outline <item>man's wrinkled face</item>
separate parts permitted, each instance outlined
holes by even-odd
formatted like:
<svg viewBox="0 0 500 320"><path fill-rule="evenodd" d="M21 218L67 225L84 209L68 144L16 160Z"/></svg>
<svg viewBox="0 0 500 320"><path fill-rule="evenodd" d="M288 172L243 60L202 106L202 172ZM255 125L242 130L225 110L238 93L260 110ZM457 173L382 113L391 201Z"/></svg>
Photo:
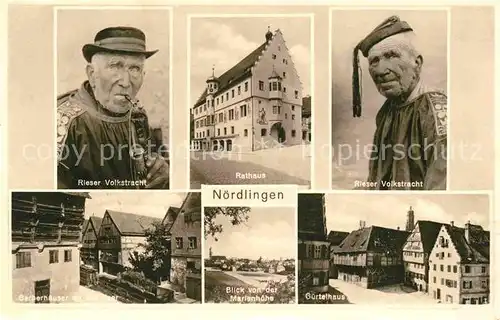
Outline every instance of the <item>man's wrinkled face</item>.
<svg viewBox="0 0 500 320"><path fill-rule="evenodd" d="M104 54L100 53L94 55L91 62L87 67L87 74L96 99L107 109L113 112L120 113L124 113L131 109L130 102L124 97L127 95L134 99L142 85L144 77L144 67L145 57L140 55Z"/></svg>
<svg viewBox="0 0 500 320"><path fill-rule="evenodd" d="M389 38L384 41L382 41L371 48L368 54L369 72L379 92L387 98L394 98L408 96L415 86L419 79L422 64L423 60L410 45L403 42L394 41Z"/></svg>

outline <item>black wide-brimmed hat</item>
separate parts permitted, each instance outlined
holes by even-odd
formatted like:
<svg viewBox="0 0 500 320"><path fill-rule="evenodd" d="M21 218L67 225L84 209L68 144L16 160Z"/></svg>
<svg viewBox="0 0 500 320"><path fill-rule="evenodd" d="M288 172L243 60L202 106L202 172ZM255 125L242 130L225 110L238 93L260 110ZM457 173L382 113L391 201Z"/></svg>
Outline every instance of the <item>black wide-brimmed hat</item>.
<svg viewBox="0 0 500 320"><path fill-rule="evenodd" d="M117 27L111 27L103 29L96 34L93 44L85 44L82 49L83 55L87 62L90 62L93 55L99 52L118 53L138 55L143 55L147 58L149 58L159 50L147 51L146 48L146 38L144 32L136 28L119 26Z"/></svg>

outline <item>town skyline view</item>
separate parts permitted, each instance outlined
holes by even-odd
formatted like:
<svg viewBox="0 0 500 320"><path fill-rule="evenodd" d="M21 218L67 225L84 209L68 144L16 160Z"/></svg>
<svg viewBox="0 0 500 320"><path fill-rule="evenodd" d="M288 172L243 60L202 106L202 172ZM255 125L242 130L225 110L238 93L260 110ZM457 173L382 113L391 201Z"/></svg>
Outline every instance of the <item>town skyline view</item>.
<svg viewBox="0 0 500 320"><path fill-rule="evenodd" d="M473 224L482 226L484 230L489 230L490 200L488 195L466 194L385 195L377 194L355 194L351 195L339 194L326 194L325 198L327 231L338 231L351 232L359 228L360 221L364 221L367 228L373 225L387 228L405 230L408 211L411 205L414 212L414 221L426 220L449 224L452 220L455 226L463 228L468 221Z"/></svg>
<svg viewBox="0 0 500 320"><path fill-rule="evenodd" d="M125 192L121 193L109 192L90 192L91 199L86 199L85 212L84 216L87 220L90 216L103 217L106 210L112 210L129 213L141 215L163 219L169 207L180 207L188 193L160 192L152 192L143 192L135 193Z"/></svg>
<svg viewBox="0 0 500 320"><path fill-rule="evenodd" d="M260 208L254 207L248 214L249 218L247 222L239 225L233 226L227 217L223 216L217 216L215 222L222 225L223 230L221 234L217 234L218 241L209 235L203 244L204 258L209 258L209 251L212 247L212 255L231 257L235 258L256 260L260 258L267 260L296 258L296 244L295 208Z"/></svg>

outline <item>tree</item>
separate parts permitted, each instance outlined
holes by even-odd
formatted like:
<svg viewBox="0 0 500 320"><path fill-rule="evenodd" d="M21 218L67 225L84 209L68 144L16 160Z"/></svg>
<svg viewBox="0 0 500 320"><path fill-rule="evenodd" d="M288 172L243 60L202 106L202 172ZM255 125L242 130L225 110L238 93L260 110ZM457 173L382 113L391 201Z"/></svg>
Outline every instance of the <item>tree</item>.
<svg viewBox="0 0 500 320"><path fill-rule="evenodd" d="M140 252L135 251L130 255L129 260L135 271L143 272L146 277L158 283L159 283L163 276L168 276L170 272L171 258L170 259L171 250L171 246L169 234L166 226L159 222L155 222L151 228L145 230L146 242L138 246L145 251L138 253Z"/></svg>
<svg viewBox="0 0 500 320"><path fill-rule="evenodd" d="M223 233L222 225L215 222L217 216L224 216L228 218L233 225L238 225L247 222L249 217L248 214L252 209L248 207L204 207L204 236L206 240L208 236L213 237L218 242L217 234Z"/></svg>

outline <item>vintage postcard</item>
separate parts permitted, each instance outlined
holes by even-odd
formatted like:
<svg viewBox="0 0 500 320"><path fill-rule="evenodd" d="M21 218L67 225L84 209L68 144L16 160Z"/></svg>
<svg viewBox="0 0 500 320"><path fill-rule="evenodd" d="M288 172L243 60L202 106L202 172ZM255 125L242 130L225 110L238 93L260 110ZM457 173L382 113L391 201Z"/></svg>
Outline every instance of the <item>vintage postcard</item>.
<svg viewBox="0 0 500 320"><path fill-rule="evenodd" d="M22 303L201 303L201 193L146 192L133 194L125 192L61 192L39 191L35 192L13 192L11 197L12 259L12 297L14 302Z"/></svg>
<svg viewBox="0 0 500 320"><path fill-rule="evenodd" d="M489 193L389 194L344 194L305 193L298 196L299 264L299 303L310 304L320 303L419 305L446 304L469 304L478 305L491 303L490 259L490 221L491 199Z"/></svg>
<svg viewBox="0 0 500 320"><path fill-rule="evenodd" d="M200 184L296 184L309 189L311 178L311 67L311 49L312 17L307 15L255 16L250 15L228 16L217 17L192 16L189 20L190 44L189 54L190 104L191 123L190 136L191 141L190 172L191 188L200 188Z"/></svg>
<svg viewBox="0 0 500 320"><path fill-rule="evenodd" d="M447 87L449 31L448 26L449 9L411 9L397 10L368 9L358 10L331 10L331 58L333 167L332 174L332 189L393 190L447 190L448 137Z"/></svg>
<svg viewBox="0 0 500 320"><path fill-rule="evenodd" d="M169 8L147 9L129 7L124 9L61 7L55 9L55 56L57 103L57 125L56 130L57 150L57 188L64 189L169 189L169 102L171 17ZM74 25L80 26L75 30Z"/></svg>
<svg viewBox="0 0 500 320"><path fill-rule="evenodd" d="M295 208L235 207L204 207L204 279L205 303L274 304L288 304L296 302L296 249L294 245L296 225Z"/></svg>

